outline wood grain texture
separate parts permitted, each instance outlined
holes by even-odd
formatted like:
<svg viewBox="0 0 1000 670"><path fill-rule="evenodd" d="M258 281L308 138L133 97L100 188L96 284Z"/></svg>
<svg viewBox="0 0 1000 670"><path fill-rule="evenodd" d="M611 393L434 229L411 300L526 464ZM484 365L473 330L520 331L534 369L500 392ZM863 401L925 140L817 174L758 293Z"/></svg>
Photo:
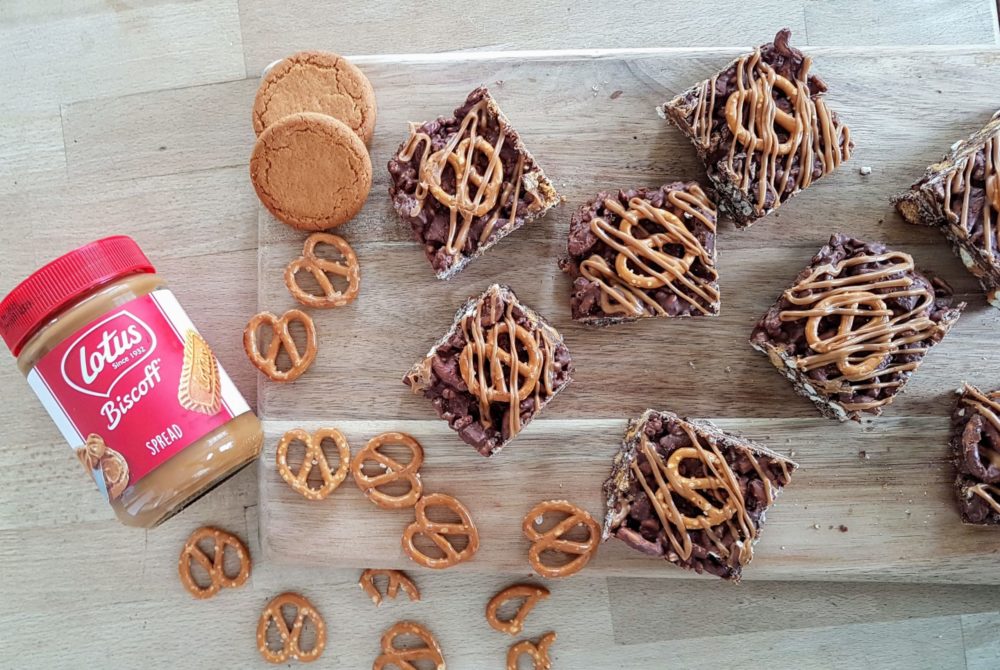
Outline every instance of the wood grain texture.
<svg viewBox="0 0 1000 670"><path fill-rule="evenodd" d="M340 230L354 244L362 269L361 297L347 308L316 314L321 352L311 371L293 385L264 384L258 389L269 432L262 467L261 519L264 547L275 560L359 565L378 555L386 568L408 564L397 543L406 515L381 515L348 488L323 505L310 504L286 487L273 470L273 443L297 422L322 420L347 430L357 449L379 430L408 430L427 444L426 483L465 500L480 524L483 546L478 559L456 569L503 572L523 568L526 549L518 524L525 511L540 499L568 497L603 518L600 488L623 430L623 419L650 407L714 419L795 457L803 465L770 517L749 579L921 580L1000 584L1000 557L995 530L960 526L955 508L946 443L952 392L965 377L989 385L988 373L1000 360L992 341L999 314L985 306L971 279L933 232L899 223L887 199L934 157L927 145L945 147L963 134L964 116L988 117L992 99L968 100L969 111L938 120L941 98L975 77L1000 81L993 54L960 49L943 56L886 55L861 76L862 51L819 50L816 68L831 85L830 102L853 126L860 150L851 163L802 194L785 210L743 234L725 226L719 239L723 310L719 318L645 322L600 330L574 325L568 315L569 280L556 269L573 206L600 189L698 176L691 149L649 109L725 62L730 54L678 53L640 57L469 63L470 74L443 80L439 63L368 66L384 112L373 145L374 164L383 164L398 143L405 118L425 119L461 100L475 82L504 80L497 95L520 134L571 204L510 237L449 283L434 280L422 254L390 210L382 170L362 216ZM843 426L825 419L745 343L753 324L833 230L887 240L906 249L957 287L972 305L950 336L930 354L903 394L881 419ZM506 282L563 333L576 362L576 379L505 452L487 463L437 420L427 401L408 392L399 379L449 327L455 308L494 280ZM259 306L278 313L293 305L282 281L282 267L297 255L302 237L261 213ZM615 542L605 545L591 571L676 577L690 574L648 559ZM400 76L428 91L418 110L396 96ZM906 97L916 123L890 114L887 101ZM630 92L613 100L588 88L592 80ZM537 109L559 108L568 122L553 123ZM303 533L323 539L311 546L292 541ZM921 84L904 92L903 72ZM346 517L329 515L329 505L342 507ZM873 165L872 175L860 176L859 165ZM922 153L910 168L906 152Z"/></svg>
<svg viewBox="0 0 1000 670"><path fill-rule="evenodd" d="M823 626L847 626L863 622L888 623L915 617L926 618L947 617L965 613L985 632L994 615L1000 589L993 587L916 584L900 585L875 597L870 584L839 583L832 589L830 584L791 582L746 583L735 589L728 583L691 581L671 582L669 589L650 589L645 581L612 577L608 582L609 601L616 643L625 645L640 644L652 639L694 639L706 637L706 631L719 636L765 632L778 628L788 631L809 629L818 625L814 613L821 612ZM714 614L724 610L731 614L726 621L719 621ZM668 616L650 617L648 611L662 612ZM636 602L643 602L645 607L637 608Z"/></svg>
<svg viewBox="0 0 1000 670"><path fill-rule="evenodd" d="M250 149L249 108L260 66L303 46L360 54L362 68L385 71L380 87L410 87L407 77L437 58L441 64L413 83L423 96L390 96L382 102L374 198L345 234L398 245L397 259L430 283L430 271L383 200L385 160L403 136L406 122L448 111L475 83L506 79L495 91L533 147L545 148L544 163L575 205L596 187L645 175L650 182L698 173L685 142L650 114L691 72L666 80L656 61L641 57L610 72L598 62L557 96L557 79L567 70L520 64L524 54L506 54L490 65L458 62L458 57L495 58L486 52L406 57L418 67L379 64L380 53L422 50L528 48L733 46L767 39L779 24L792 26L797 43L865 46L993 43L997 26L987 0L900 2L687 3L652 22L594 20L615 9L603 3L577 3L551 27L535 20L550 9L516 0L504 27L442 29L436 5L410 13L401 39L398 8L346 0L334 10L318 2L265 3L231 0L10 0L0 3L0 195L5 207L0 227L0 293L60 251L102 235L132 232L166 276L248 398L255 395L255 373L240 352L239 331L256 304L256 200L243 178ZM295 566L266 559L258 541L258 474L249 468L162 528L146 533L122 527L85 478L9 359L0 365L0 439L0 627L0 667L82 668L268 667L256 653L252 634L260 608L277 592L290 588L309 594L327 617L333 642L321 667L360 668L372 663L381 631L403 616L423 621L441 637L451 669L498 668L509 639L490 630L481 619L485 600L515 576L415 573L425 601L390 603L376 611L356 586L357 571ZM557 668L719 668L739 659L765 659L772 668L860 667L994 670L1000 663L1000 619L964 586L935 586L936 606L916 586L887 584L749 583L732 591L733 603L712 596L714 624L727 634L753 617L758 632L638 640L643 628L624 616L626 583L649 595L648 620L675 618L679 601L696 600L711 581L605 579L586 573L552 586L554 596L531 615L527 632L560 631L553 653ZM901 98L921 89L910 56L934 62L942 93L891 123L865 123L885 144L862 149L833 185L819 185L783 211L792 244L759 292L778 292L819 242L815 232L849 209L853 228L901 243L924 263L963 279L959 266L941 256L936 238L917 238L888 213L883 199L990 114L992 102L966 94L988 84L997 56L990 50L901 48L862 53L829 74L817 48L824 75L855 103L872 105L869 119L898 116ZM176 580L176 554L190 530L209 522L221 525L247 538L256 563L249 586L205 603L193 601ZM455 305L505 269L495 263L452 285L430 307L435 326L405 322L413 351L422 350L448 323ZM989 362L941 350L940 374L976 369L973 381L990 384ZM519 232L524 240L559 243L571 210L565 209L541 227ZM704 77L736 51L704 50L687 54ZM782 608L816 602L813 627L791 629ZM606 132L592 113L620 88L615 120ZM325 420L349 406L337 385L325 412L306 405L306 414ZM768 248L771 228L735 239L743 249ZM586 346L592 353L626 359L615 338ZM707 383L677 396L680 406L721 389ZM296 237L269 225L265 232L294 254ZM428 407L408 398L400 416L428 419ZM775 377L760 389L799 405ZM891 83L883 99L882 77L865 74L876 57ZM741 385L773 375L765 366L739 375ZM580 134L549 142L553 119L557 128L576 127ZM993 323L964 321L948 341ZM395 386L399 360L375 378ZM834 609L859 605L859 619L832 616ZM855 589L871 594L867 608L858 598L836 598ZM706 377L720 378L726 369L701 362ZM535 92L544 93L544 115L530 104ZM381 258L381 247L371 247L365 267ZM938 403L926 393L927 414L932 419ZM864 180L855 171L863 163L875 168ZM720 401L715 416L737 416ZM731 283L723 300L745 289ZM674 355L671 333L661 355ZM586 170L562 170L586 160ZM657 375L675 370L664 361ZM864 87L839 86L846 79Z"/></svg>
<svg viewBox="0 0 1000 670"><path fill-rule="evenodd" d="M32 270L47 261L101 235L125 231L137 240L158 265L166 259L190 259L191 267L215 254L233 252L256 252L258 204L244 166L233 168L179 173L156 177L104 182L101 186L72 180L58 185L1 192L6 220L17 224L0 225L0 249L17 249L15 261L0 265L0 293L5 295ZM249 260L252 269L255 253L247 253L240 260ZM26 240L25 231L32 231Z"/></svg>
<svg viewBox="0 0 1000 670"><path fill-rule="evenodd" d="M60 105L77 100L122 95L245 77L239 17L233 0L207 0L203 2L178 2L169 0L62 3L17 0L0 6L0 42L4 50L4 66L0 68L0 88L5 92L0 103L0 189L58 182L65 176L64 141L60 119Z"/></svg>
<svg viewBox="0 0 1000 670"><path fill-rule="evenodd" d="M394 0L377 4L348 4L338 12L316 14L308 0L240 0L248 73L255 73L274 60L298 49L323 48L347 54L437 52L456 50L483 50L744 45L767 41L781 26L789 26L804 45L997 44L996 10L991 0L921 0L919 12L904 1L838 0L831 2L765 0L748 7L709 6L692 0L670 3L668 7L654 0L627 3L516 0L504 4L502 13L491 3L472 3L458 12L449 3L430 4L407 0ZM348 32L340 28L346 23L355 27Z"/></svg>
<svg viewBox="0 0 1000 670"><path fill-rule="evenodd" d="M966 660L968 670L989 670L1000 666L1000 612L970 614L962 616L963 643L966 649Z"/></svg>
<svg viewBox="0 0 1000 670"><path fill-rule="evenodd" d="M1000 352L990 345L1000 314L987 308L972 279L934 231L902 224L887 199L906 186L952 142L992 114L992 99L975 99L983 81L1000 83L995 53L961 49L917 55L888 52L873 67L867 52L817 49L817 69L832 84L831 103L852 123L859 147L853 160L748 232L736 232L725 222L719 239L722 315L711 321L712 341L704 341L706 327L700 320L652 321L597 331L570 323L568 312L568 279L556 270L573 209L601 189L702 177L688 142L653 113L654 105L725 63L732 52L710 56L700 52L586 59L472 62L442 80L441 64L416 62L404 68L375 62L365 67L381 96L380 121L372 147L373 165L384 165L405 134L405 120L431 118L451 108L477 83L503 81L496 89L501 105L568 202L545 219L519 231L448 283L432 282L428 264L388 204L385 169L376 170L371 197L359 217L340 230L358 251L362 267L361 299L345 309L320 315L321 353L311 373L295 386L266 386L264 410L270 419L329 417L331 396L339 419L426 418L426 402L405 395L398 379L447 328L458 305L493 281L505 281L561 330L578 362L577 381L544 413L545 419L635 415L649 405L666 406L693 416L813 417L816 411L744 343L754 323L833 231L847 231L862 238L879 239L914 254L920 266L930 268L949 281L971 306L952 334L928 356L923 368L889 412L889 416L944 415L947 393L965 377L989 385L986 371L1000 362ZM261 307L279 311L291 306L280 271L297 253L302 238L261 214ZM401 77L427 92L417 105L399 95ZM940 103L950 95L966 97L966 104L958 112ZM558 124L536 110L557 108L563 113ZM899 116L896 101L904 97L914 113ZM619 387L614 396L601 391L609 378ZM614 90L627 92L613 101L603 93ZM347 346L353 355L324 354ZM873 167L868 177L857 172L864 165ZM758 403L758 395L777 399L772 403ZM598 96L590 88L607 80ZM318 384L319 392L302 391Z"/></svg>
<svg viewBox="0 0 1000 670"><path fill-rule="evenodd" d="M717 422L726 430L737 430L787 454L793 452L801 467L772 510L744 580L860 580L1000 584L1000 559L994 530L961 526L953 500L952 473L941 449L930 445L947 443L947 422L940 419L887 419L865 426L838 426L823 419L728 419ZM377 433L395 429L410 433L423 444L426 456L421 470L425 491L452 494L467 504L480 532L481 548L476 558L451 570L455 571L511 573L526 570L528 545L520 530L521 519L535 503L552 498L567 498L602 520L605 506L600 489L624 429L624 421L579 419L566 421L539 419L499 456L488 462L460 441L439 421L328 422L344 431L355 454ZM289 488L274 471L274 446L285 431L298 426L314 430L320 423L265 421L266 442L261 461L261 535L264 552L274 561L317 565L333 563L343 566L414 567L401 550L399 538L413 511L385 512L374 507L350 481L321 503L307 501ZM694 575L659 560L646 558L617 541L608 541L587 568L587 574L690 578ZM313 537L316 541L304 544L294 538ZM920 447L913 446L913 435L920 435ZM863 449L869 458L858 458Z"/></svg>

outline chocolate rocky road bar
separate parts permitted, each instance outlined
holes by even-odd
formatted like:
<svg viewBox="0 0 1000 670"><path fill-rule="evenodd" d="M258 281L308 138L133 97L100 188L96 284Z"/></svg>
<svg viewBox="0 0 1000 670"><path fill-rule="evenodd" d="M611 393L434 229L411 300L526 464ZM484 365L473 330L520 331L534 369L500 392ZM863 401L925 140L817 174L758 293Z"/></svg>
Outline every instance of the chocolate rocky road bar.
<svg viewBox="0 0 1000 670"><path fill-rule="evenodd" d="M749 226L825 175L830 173L850 157L853 147L849 129L826 104L823 96L827 89L825 82L810 71L813 59L789 45L790 29L778 31L774 41L738 58L713 77L694 86L661 107L660 112L680 129L693 143L718 194L719 203L741 229Z"/></svg>
<svg viewBox="0 0 1000 670"><path fill-rule="evenodd" d="M580 208L571 219L567 248L568 256L560 261L560 268L572 277L571 312L574 320L600 326L652 317L671 317L716 315L719 311L720 299L716 261L716 212L714 203L696 182L675 182L656 189L634 189L599 194Z"/></svg>
<svg viewBox="0 0 1000 670"><path fill-rule="evenodd" d="M795 463L747 439L724 432L708 421L681 418L672 412L651 410L629 423L620 451L614 456L611 474L603 486L608 508L603 534L605 540L612 535L637 551L701 573L705 572L739 582L743 568L751 561L766 513L797 467Z"/></svg>
<svg viewBox="0 0 1000 670"><path fill-rule="evenodd" d="M957 472L956 481L956 491L959 508L963 522L978 525L1000 525L1000 390L984 393L974 386L965 384L961 390L952 417L951 449Z"/></svg>
<svg viewBox="0 0 1000 670"><path fill-rule="evenodd" d="M571 381L572 361L561 335L538 314L520 302L509 287L494 283L480 297L471 299L458 311L454 324L441 340L404 377L403 382L431 401L436 411L463 440L485 456L495 455L512 439Z"/></svg>
<svg viewBox="0 0 1000 670"><path fill-rule="evenodd" d="M394 208L402 219L411 226L438 278L447 279L458 273L470 262L516 229L542 216L561 199L486 88L482 87L473 91L451 117L444 116L421 125L411 123L410 134L388 164L390 179L389 193Z"/></svg>
<svg viewBox="0 0 1000 670"><path fill-rule="evenodd" d="M791 381L798 393L813 401L824 415L831 418L860 420L861 413L877 415L900 393L929 350L947 334L967 304L952 305L951 291L943 281L929 279L915 269L911 255L888 249L883 243L869 243L835 233L757 324L749 340L752 347L766 354L777 370Z"/></svg>
<svg viewBox="0 0 1000 670"><path fill-rule="evenodd" d="M965 140L956 143L943 159L927 168L924 175L907 191L896 196L892 203L908 223L939 228L966 267L979 281L991 305L1000 309L1000 189L1000 111L984 127Z"/></svg>

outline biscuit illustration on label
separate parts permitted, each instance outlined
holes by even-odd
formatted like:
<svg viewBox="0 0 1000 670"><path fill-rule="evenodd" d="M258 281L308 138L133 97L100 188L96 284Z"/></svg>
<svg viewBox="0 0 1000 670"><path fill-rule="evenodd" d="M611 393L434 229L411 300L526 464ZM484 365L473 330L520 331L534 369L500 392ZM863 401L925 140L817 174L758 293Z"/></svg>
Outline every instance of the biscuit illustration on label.
<svg viewBox="0 0 1000 670"><path fill-rule="evenodd" d="M92 474L94 469L98 467L101 459L105 454L107 447L103 440L99 435L91 434L84 445L76 449L76 456L81 463L87 470L88 474Z"/></svg>
<svg viewBox="0 0 1000 670"><path fill-rule="evenodd" d="M129 468L122 454L110 448L107 448L105 455L101 460L101 468L109 498L112 500L118 499L127 486L129 481Z"/></svg>
<svg viewBox="0 0 1000 670"><path fill-rule="evenodd" d="M76 456L92 476L95 469L100 469L108 496L113 500L119 498L129 483L129 470L127 462L122 454L107 446L103 438L96 434L90 434L85 444L76 449Z"/></svg>
<svg viewBox="0 0 1000 670"><path fill-rule="evenodd" d="M178 400L181 406L188 410L212 416L219 412L221 405L221 381L218 361L207 342L195 330L188 330L185 339L183 364L178 391Z"/></svg>

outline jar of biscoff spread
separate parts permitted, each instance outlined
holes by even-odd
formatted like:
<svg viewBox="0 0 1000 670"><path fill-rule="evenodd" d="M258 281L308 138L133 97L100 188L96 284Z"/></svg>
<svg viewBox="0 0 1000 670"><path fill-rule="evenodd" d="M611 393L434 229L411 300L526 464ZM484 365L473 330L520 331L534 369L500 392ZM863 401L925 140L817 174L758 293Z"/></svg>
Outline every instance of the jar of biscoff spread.
<svg viewBox="0 0 1000 670"><path fill-rule="evenodd" d="M123 524L148 528L156 526L254 460L262 449L262 426L168 287L132 238L117 235L93 242L54 260L31 275L0 302L0 334L17 360L17 365L86 471L91 475Z"/></svg>

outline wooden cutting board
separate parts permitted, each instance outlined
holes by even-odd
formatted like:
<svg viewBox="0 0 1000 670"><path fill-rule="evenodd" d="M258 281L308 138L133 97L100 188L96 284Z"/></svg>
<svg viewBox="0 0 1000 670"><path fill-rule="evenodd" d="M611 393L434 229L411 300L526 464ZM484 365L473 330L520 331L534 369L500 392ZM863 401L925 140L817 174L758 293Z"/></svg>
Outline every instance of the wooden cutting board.
<svg viewBox="0 0 1000 670"><path fill-rule="evenodd" d="M955 390L963 379L990 388L1000 385L1000 350L994 345L999 318L936 232L905 225L887 203L954 142L981 125L995 110L1000 57L974 50L810 49L831 90L827 100L851 126L858 148L850 162L744 233L725 220L719 230L721 317L648 321L605 329L584 328L569 320L569 281L557 268L573 210L599 190L704 178L688 141L655 114L656 105L724 66L740 50L667 50L622 54L502 58L472 53L465 61L380 57L358 59L377 90L380 118L371 150L376 182L362 215L339 230L357 251L363 272L360 298L347 308L315 312L321 351L311 370L291 386L259 381L260 410L268 433L260 467L260 538L270 560L340 567L411 567L398 540L413 511L386 512L369 503L350 480L323 502L306 501L279 479L274 466L275 443L286 429L334 426L344 430L355 454L377 432L408 431L424 444L424 490L454 494L467 504L480 530L482 545L475 559L454 570L521 573L529 571L520 524L524 513L543 498L567 498L603 518L601 488L627 420L649 406L712 420L792 456L802 466L771 512L745 579L932 581L1000 584L1000 529L962 527L953 501L952 470L947 460L948 419ZM834 230L885 241L949 281L969 307L951 334L932 351L901 397L878 420L843 425L823 418L746 341L754 323ZM486 83L568 204L512 235L448 283L435 279L419 247L390 208L385 163L406 134L407 120L422 121L451 111L475 85ZM462 442L436 416L428 401L410 394L400 378L450 326L455 309L494 280L507 283L563 333L576 364L575 381L500 455L488 461ZM282 284L282 269L300 251L303 237L260 211L259 308L279 312L295 305ZM594 574L688 577L691 573L631 551L610 540L587 569Z"/></svg>

